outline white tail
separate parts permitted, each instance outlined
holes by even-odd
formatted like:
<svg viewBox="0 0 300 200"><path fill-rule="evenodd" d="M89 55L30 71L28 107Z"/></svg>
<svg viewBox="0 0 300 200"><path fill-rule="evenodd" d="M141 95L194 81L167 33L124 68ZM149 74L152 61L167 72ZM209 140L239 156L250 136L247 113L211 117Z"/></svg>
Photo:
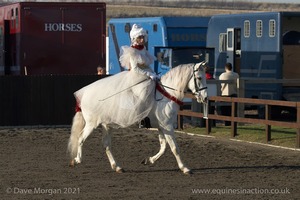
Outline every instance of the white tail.
<svg viewBox="0 0 300 200"><path fill-rule="evenodd" d="M78 143L79 137L81 134L85 125L85 121L83 117L82 112L76 112L75 117L74 115L71 129L71 134L68 143L68 151L70 155L70 158L73 159L76 157L78 149Z"/></svg>

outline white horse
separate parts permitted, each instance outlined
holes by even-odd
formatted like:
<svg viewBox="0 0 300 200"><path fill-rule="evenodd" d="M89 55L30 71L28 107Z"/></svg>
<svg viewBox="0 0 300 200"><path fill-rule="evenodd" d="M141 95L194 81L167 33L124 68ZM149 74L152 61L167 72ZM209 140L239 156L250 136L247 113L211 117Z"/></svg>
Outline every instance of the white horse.
<svg viewBox="0 0 300 200"><path fill-rule="evenodd" d="M147 113L146 113L150 120L152 127L158 128L159 135L160 149L156 155L147 158L142 162L145 164L154 164L164 153L166 149L166 144L168 143L176 159L178 166L183 173L190 174L191 170L185 166L181 158L174 134L174 125L176 122L178 111L184 97L184 93L190 90L195 96L198 102L205 102L207 98L206 76L203 68L205 61L197 64L188 64L180 65L172 69L161 77L161 81L156 84L156 90L151 93L151 103L147 103L151 107ZM103 104L106 102L98 99L103 97L96 96L106 87L102 84L103 81L106 85L113 82L109 81L110 77L98 80L86 87L77 99L77 103L80 104L80 108L78 108L73 120L70 137L68 145L68 150L70 153L71 159L70 166L81 163L82 159L82 147L84 142L91 132L101 124L104 131L102 141L112 169L119 173L124 171L116 161L111 151L111 135L108 129L116 125L111 118L111 121L103 120L109 118L109 116L99 117L102 115L109 115L104 111L110 108L105 105L105 109L99 110L99 104ZM136 123L143 118L134 119ZM127 124L122 126L123 128L132 124ZM107 97L106 99L113 98L113 95ZM101 89L95 86L97 86L102 85Z"/></svg>

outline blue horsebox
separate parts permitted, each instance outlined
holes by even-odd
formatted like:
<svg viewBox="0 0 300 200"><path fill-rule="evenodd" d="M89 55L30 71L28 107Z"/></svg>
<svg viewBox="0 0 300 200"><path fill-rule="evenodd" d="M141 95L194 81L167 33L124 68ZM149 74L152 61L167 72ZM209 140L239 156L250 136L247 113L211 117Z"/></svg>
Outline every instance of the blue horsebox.
<svg viewBox="0 0 300 200"><path fill-rule="evenodd" d="M212 64L214 60L213 57L213 49L206 49L206 37L208 25L210 17L148 17L144 18L115 18L108 21L108 58L107 67L109 74L115 74L124 70L120 65L119 60L120 48L124 45L130 46L130 31L133 24L140 24L148 33L148 42L146 45L149 52L158 58L150 67L158 74L163 75L170 69L180 64L193 63L199 62L205 60Z"/></svg>
<svg viewBox="0 0 300 200"><path fill-rule="evenodd" d="M273 80L280 79L300 79L300 12L264 12L262 13L254 13L222 15L212 16L209 22L207 33L207 47L216 49L214 53L215 65L214 76L217 78L224 70L224 64L228 62L233 63L234 71L239 73L240 77L246 79L251 79L264 80L269 79ZM275 99L298 100L293 97L300 96L300 85L295 83L283 84L246 84L245 89L245 97L265 99Z"/></svg>

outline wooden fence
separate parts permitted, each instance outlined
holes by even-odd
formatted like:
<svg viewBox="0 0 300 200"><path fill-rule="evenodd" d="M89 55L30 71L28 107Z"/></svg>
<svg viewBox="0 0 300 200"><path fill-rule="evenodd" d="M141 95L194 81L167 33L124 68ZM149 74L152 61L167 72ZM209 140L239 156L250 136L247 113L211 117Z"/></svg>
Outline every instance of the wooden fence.
<svg viewBox="0 0 300 200"><path fill-rule="evenodd" d="M43 75L39 76L0 76L0 126L34 126L41 125L45 126L50 125L70 125L74 114L75 101L73 94L75 91L88 84L97 80L102 77L95 75Z"/></svg>
<svg viewBox="0 0 300 200"><path fill-rule="evenodd" d="M279 101L273 100L268 100L245 98L224 97L216 96L211 96L209 99L208 106L214 105L220 105L226 103L231 105L231 116L226 116L214 113L209 113L208 118L205 123L206 125L206 133L210 134L212 127L212 120L218 120L231 121L231 136L234 137L237 135L237 123L265 124L266 141L271 141L271 126L276 126L283 127L292 128L296 129L296 147L300 149L300 102ZM264 107L265 111L265 115L264 119L260 119L246 118L243 116L237 117L238 109L238 104L244 104L259 105ZM296 119L288 122L286 121L280 121L271 119L271 111L272 106L282 106L296 109ZM182 116L187 116L203 118L203 113L199 112L195 112L190 110L180 110L178 114L178 128L183 129ZM190 98L195 99L192 95L186 95L186 98Z"/></svg>

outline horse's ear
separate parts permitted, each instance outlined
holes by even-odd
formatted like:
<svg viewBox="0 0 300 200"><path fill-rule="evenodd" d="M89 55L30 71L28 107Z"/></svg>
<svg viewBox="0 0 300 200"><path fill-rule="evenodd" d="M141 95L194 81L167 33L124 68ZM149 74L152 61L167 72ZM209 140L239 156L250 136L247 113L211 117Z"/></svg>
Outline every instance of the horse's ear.
<svg viewBox="0 0 300 200"><path fill-rule="evenodd" d="M203 62L198 63L195 65L195 69L193 70L204 70L204 67L207 63L205 61L201 61Z"/></svg>
<svg viewBox="0 0 300 200"><path fill-rule="evenodd" d="M207 62L206 61L202 61L201 64L202 68L203 67L207 65Z"/></svg>

